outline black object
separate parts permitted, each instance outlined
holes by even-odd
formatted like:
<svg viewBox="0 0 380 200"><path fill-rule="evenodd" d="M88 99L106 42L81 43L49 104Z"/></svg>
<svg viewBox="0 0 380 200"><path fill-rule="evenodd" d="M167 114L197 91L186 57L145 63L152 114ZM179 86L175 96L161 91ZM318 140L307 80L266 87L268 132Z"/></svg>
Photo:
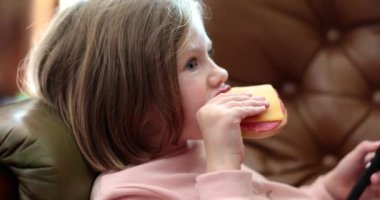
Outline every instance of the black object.
<svg viewBox="0 0 380 200"><path fill-rule="evenodd" d="M380 149L378 149L374 157L371 161L369 165L369 166L366 167L364 171L359 178L353 188L347 199L348 200L358 200L370 182L370 178L373 173L379 170L380 170Z"/></svg>

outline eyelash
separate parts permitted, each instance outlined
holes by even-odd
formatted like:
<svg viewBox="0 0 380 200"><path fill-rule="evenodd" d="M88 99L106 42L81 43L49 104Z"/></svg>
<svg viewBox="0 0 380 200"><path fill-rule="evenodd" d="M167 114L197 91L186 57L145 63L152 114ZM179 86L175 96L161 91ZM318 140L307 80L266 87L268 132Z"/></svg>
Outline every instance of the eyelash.
<svg viewBox="0 0 380 200"><path fill-rule="evenodd" d="M195 69L198 65L197 59L195 58L191 58L187 63L185 67L187 69L191 71L195 70ZM194 65L195 66L190 66L190 65ZM195 65L194 63L195 61Z"/></svg>
<svg viewBox="0 0 380 200"><path fill-rule="evenodd" d="M211 49L207 52L209 57L212 58L213 58L215 52L214 49Z"/></svg>

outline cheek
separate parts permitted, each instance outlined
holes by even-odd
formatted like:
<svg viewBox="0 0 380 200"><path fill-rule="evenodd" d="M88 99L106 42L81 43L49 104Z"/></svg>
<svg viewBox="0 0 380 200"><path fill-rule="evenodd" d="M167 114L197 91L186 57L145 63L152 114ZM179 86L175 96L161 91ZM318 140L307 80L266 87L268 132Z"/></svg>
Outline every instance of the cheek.
<svg viewBox="0 0 380 200"><path fill-rule="evenodd" d="M184 100L184 105L185 119L188 119L185 121L191 121L195 120L196 114L199 109L206 103L200 98L198 98L195 94L193 97L189 97L185 99Z"/></svg>
<svg viewBox="0 0 380 200"><path fill-rule="evenodd" d="M184 91L185 93L183 97L183 99L186 115L189 116L189 115L195 117L196 112L203 106L207 103L208 99L208 97L207 92L200 88L193 87L188 89L190 90Z"/></svg>
<svg viewBox="0 0 380 200"><path fill-rule="evenodd" d="M184 113L185 111L184 124L182 138L187 140L188 139L201 139L201 135L199 127L196 118L196 114L199 109L200 108L205 104L206 100L207 99L199 97L195 94L193 94L192 97L187 97L189 98L184 99Z"/></svg>
<svg viewBox="0 0 380 200"><path fill-rule="evenodd" d="M206 89L205 91L205 87L201 87L199 86L200 84L195 81L191 83L187 84L187 87L182 87L181 89L181 93L182 93L185 110L187 113L191 114L195 114L197 110L207 103L208 99L208 95Z"/></svg>

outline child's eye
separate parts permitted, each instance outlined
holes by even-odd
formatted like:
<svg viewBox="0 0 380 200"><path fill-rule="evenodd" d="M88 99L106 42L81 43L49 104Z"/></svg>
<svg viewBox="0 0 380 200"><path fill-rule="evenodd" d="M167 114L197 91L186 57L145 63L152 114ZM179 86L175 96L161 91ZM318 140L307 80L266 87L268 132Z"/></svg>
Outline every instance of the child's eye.
<svg viewBox="0 0 380 200"><path fill-rule="evenodd" d="M185 69L190 70L188 71L193 71L197 68L198 64L197 59L194 58L192 59L186 64Z"/></svg>
<svg viewBox="0 0 380 200"><path fill-rule="evenodd" d="M209 57L212 58L213 58L214 54L214 49L210 49L208 52Z"/></svg>

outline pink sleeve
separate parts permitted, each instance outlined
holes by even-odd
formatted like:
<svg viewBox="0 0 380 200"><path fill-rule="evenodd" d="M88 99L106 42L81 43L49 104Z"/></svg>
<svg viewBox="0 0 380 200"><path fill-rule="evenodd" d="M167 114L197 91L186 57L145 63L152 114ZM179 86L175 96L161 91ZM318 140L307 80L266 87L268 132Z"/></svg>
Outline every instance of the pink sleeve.
<svg viewBox="0 0 380 200"><path fill-rule="evenodd" d="M327 190L323 182L323 176L321 177L319 177L313 184L301 187L300 189L306 193L314 199L327 200L334 200L334 199Z"/></svg>
<svg viewBox="0 0 380 200"><path fill-rule="evenodd" d="M196 179L196 187L199 192L201 200L205 199L210 200L216 199L220 200L231 199L241 199L241 200L253 198L252 183L252 174L248 172L237 170L226 170L228 171L212 172L200 175Z"/></svg>

